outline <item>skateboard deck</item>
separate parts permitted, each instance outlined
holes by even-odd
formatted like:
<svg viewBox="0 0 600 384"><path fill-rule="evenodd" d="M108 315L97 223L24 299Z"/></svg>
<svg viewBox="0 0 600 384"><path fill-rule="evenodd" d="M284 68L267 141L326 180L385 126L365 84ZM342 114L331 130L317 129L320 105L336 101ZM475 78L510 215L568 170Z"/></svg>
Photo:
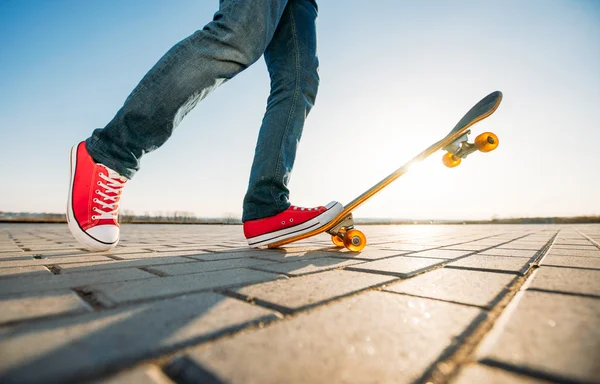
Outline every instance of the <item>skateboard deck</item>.
<svg viewBox="0 0 600 384"><path fill-rule="evenodd" d="M282 240L268 245L269 248L275 248L290 243L311 237L327 231L332 237L333 243L339 247L343 246L354 252L359 252L366 246L366 238L364 234L354 228L353 211L378 192L403 175L414 165L422 161L434 153L442 149L448 152L443 157L443 163L448 167L453 167L459 165L462 159L476 151L488 152L496 148L498 144L498 138L493 133L487 132L479 135L472 144L467 141L470 133L470 127L494 113L502 101L502 95L501 91L495 91L484 98L472 107L446 136L427 148L382 180L350 202L344 208L334 219L324 226L309 232Z"/></svg>

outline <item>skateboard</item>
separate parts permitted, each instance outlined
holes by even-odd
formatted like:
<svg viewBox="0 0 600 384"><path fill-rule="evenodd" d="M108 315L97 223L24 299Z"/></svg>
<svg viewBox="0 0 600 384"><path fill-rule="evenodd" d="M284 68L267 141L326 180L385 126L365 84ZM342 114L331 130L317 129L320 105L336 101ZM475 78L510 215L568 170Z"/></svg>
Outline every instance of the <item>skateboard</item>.
<svg viewBox="0 0 600 384"><path fill-rule="evenodd" d="M334 219L324 226L309 232L273 243L268 245L269 248L275 248L325 232L331 235L333 244L338 247L344 247L353 252L359 252L363 250L367 243L365 235L354 227L353 211L378 192L403 175L414 165L422 161L440 149L446 152L442 158L443 164L450 168L458 166L464 158L476 151L487 152L494 150L499 144L498 136L490 132L479 134L471 144L468 140L471 126L488 117L495 112L502 100L502 95L501 91L495 91L484 98L472 107L446 136L427 148L382 180L350 202L344 208Z"/></svg>

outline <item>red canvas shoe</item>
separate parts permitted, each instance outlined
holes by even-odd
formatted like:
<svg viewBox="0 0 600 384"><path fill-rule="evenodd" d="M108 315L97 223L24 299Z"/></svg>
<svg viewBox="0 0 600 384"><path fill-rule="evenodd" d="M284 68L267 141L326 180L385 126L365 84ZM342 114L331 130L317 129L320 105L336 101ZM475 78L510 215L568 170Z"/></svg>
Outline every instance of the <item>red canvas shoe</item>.
<svg viewBox="0 0 600 384"><path fill-rule="evenodd" d="M70 231L78 241L89 249L95 251L105 251L114 248L117 244L119 239L118 206L123 187L127 181L127 179L104 165L95 163L87 151L85 141L72 148L70 162L71 169L70 186L67 210L67 220Z"/></svg>
<svg viewBox="0 0 600 384"><path fill-rule="evenodd" d="M244 233L251 248L270 244L314 230L324 226L332 220L343 210L343 206L338 202L334 201L326 205L315 208L304 208L293 206L278 214L270 217L255 220L251 220L244 222Z"/></svg>

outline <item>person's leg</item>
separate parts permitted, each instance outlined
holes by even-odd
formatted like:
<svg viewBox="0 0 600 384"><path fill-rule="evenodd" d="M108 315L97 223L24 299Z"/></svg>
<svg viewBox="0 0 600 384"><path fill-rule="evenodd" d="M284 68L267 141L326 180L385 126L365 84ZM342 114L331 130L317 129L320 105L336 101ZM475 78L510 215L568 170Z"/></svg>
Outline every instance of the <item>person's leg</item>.
<svg viewBox="0 0 600 384"><path fill-rule="evenodd" d="M119 240L119 226L117 218L120 198L124 184L140 168L140 160L143 155L161 146L170 136L173 130L182 119L198 102L219 85L231 78L258 60L270 42L285 8L288 0L221 0L219 10L209 24L174 46L159 61L145 76L129 96L114 118L105 128L94 131L90 138L74 147L71 152L71 174L67 213L69 228L75 237L90 250L107 250L113 248Z"/></svg>
<svg viewBox="0 0 600 384"><path fill-rule="evenodd" d="M86 140L87 149L94 160L111 168L127 178L131 178L140 167L140 159L144 154L160 147L171 135L173 130L182 119L196 104L222 83L233 77L259 59L270 42L285 8L287 0L220 0L220 7L213 20L203 28L177 44L166 53L144 77L127 99L112 121L103 129L95 130L90 138Z"/></svg>
<svg viewBox="0 0 600 384"><path fill-rule="evenodd" d="M271 90L257 143L248 187L243 206L243 221L253 220L271 216L279 213L290 207L288 184L305 120L315 101L319 82L316 46L316 28L317 6L314 0L290 0L283 14L273 37L264 54L271 80Z"/></svg>
<svg viewBox="0 0 600 384"><path fill-rule="evenodd" d="M265 52L265 58L271 79L271 91L260 131L251 172L248 190L244 200L244 232L250 246L255 247L275 243L281 240L312 231L329 223L342 209L341 204L334 202L315 208L290 207L288 184L305 120L315 101L319 81L315 23L317 15L317 6L314 0L289 0L272 40Z"/></svg>

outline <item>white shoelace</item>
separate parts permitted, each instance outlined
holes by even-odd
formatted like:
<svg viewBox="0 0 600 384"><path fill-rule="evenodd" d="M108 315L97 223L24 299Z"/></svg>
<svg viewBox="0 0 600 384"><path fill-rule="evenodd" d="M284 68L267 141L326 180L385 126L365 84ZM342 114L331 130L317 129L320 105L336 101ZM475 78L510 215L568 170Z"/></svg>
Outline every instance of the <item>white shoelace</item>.
<svg viewBox="0 0 600 384"><path fill-rule="evenodd" d="M297 210L300 209L301 211L305 211L305 210L307 211L318 210L318 208L306 208L302 207L292 206L293 210Z"/></svg>
<svg viewBox="0 0 600 384"><path fill-rule="evenodd" d="M127 179L112 170L107 168L108 172L108 177L101 173L99 175L101 179L105 180L106 184L98 180L97 185L102 189L98 189L94 192L102 198L100 199L95 197L92 201L101 205L102 209L95 207L94 206L93 211L100 214L92 216L92 220L109 219L116 219L118 212L118 205L123 186L126 184Z"/></svg>

